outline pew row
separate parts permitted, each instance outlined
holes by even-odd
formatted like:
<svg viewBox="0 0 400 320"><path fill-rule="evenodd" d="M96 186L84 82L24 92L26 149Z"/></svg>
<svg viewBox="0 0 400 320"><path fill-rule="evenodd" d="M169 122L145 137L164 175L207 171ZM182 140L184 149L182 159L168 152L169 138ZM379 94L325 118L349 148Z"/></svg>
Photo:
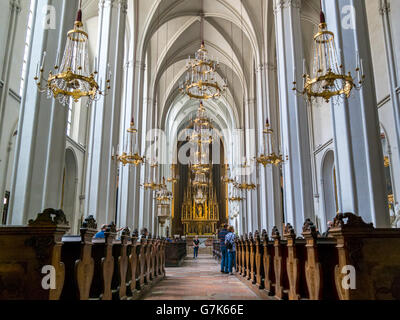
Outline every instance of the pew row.
<svg viewBox="0 0 400 320"><path fill-rule="evenodd" d="M108 226L103 239L94 239L93 237L97 231L97 224L92 215L85 219L80 230L80 235L65 235L69 228L63 212L59 210L47 209L42 213L38 214L36 220L30 220L28 226L0 226L0 294L0 300L126 300L139 299L157 283L165 277L165 254L166 240L150 237L139 239L136 231L131 236L129 228L123 230L120 239L116 239L117 234L113 222Z"/></svg>
<svg viewBox="0 0 400 320"><path fill-rule="evenodd" d="M314 224L308 219L304 224L301 237L297 237L293 228L290 224L283 227L283 237L275 226L272 231L270 238L264 229L261 235L257 232L244 235L236 239L236 276L262 298L266 299L293 300L400 300L400 229L376 229L370 224L364 223L360 217L350 213L337 215L327 237L320 236Z"/></svg>

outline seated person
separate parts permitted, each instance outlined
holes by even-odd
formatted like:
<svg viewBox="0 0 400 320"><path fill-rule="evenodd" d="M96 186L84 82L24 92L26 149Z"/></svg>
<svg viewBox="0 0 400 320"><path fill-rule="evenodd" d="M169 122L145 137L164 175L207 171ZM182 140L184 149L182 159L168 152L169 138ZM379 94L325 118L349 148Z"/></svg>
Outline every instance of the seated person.
<svg viewBox="0 0 400 320"><path fill-rule="evenodd" d="M107 228L107 226L108 225L104 224L101 226L101 230L97 233L96 234L94 237L96 239L104 239L105 237L105 232Z"/></svg>
<svg viewBox="0 0 400 320"><path fill-rule="evenodd" d="M106 231L108 226L105 224L104 223L101 227L101 230L97 233L96 234L94 237L96 239L105 239L105 231ZM116 230L117 233L123 230L125 228L121 228Z"/></svg>

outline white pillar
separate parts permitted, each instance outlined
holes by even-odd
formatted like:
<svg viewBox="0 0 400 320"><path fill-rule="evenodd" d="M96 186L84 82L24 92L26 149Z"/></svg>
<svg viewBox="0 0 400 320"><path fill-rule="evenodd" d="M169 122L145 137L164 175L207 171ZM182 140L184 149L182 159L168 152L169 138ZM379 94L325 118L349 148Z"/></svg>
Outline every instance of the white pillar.
<svg viewBox="0 0 400 320"><path fill-rule="evenodd" d="M47 58L44 66L45 74L53 68L56 60L57 52L63 52L66 41L66 34L73 26L75 19L78 5L78 1L62 0L58 1L38 0L35 8L31 49L27 63L29 67L26 79L28 79L23 93L20 113L17 142L13 173L10 207L10 217L8 223L13 224L25 224L29 219L34 217L45 208L58 208L60 205L66 138L67 108L63 107L55 99L47 99L46 94L39 94L34 79L36 72L36 66L41 63L43 50L47 52ZM43 29L43 23L46 13L42 9L49 5L53 5L58 15L55 29Z"/></svg>
<svg viewBox="0 0 400 320"><path fill-rule="evenodd" d="M116 209L117 171L115 163L112 159L112 149L116 150L119 143L119 133L123 75L124 61L125 30L127 7L127 0L100 0L99 5L99 41L98 45L99 79L104 83L108 76L108 72L111 71L111 89L108 95L102 98L92 108L91 133L88 151L88 167L86 183L86 194L85 215L94 215L99 225L115 221Z"/></svg>
<svg viewBox="0 0 400 320"><path fill-rule="evenodd" d="M343 212L351 212L359 215L367 222L373 222L376 227L389 227L389 219L383 162L383 155L381 143L378 112L371 53L365 4L365 0L340 0L336 1L325 1L328 28L335 33L338 47L342 48L344 69L351 72L356 66L356 51L364 62L364 72L367 76L363 88L359 91L353 90L351 98L338 105L332 105L336 154L336 171L338 180L339 204L339 210ZM343 27L343 6L350 6L354 9L355 17L351 17L353 23L347 24Z"/></svg>
<svg viewBox="0 0 400 320"><path fill-rule="evenodd" d="M267 154L264 145L264 130L267 117L274 131L273 141L275 154L279 154L279 114L277 108L277 92L275 84L277 80L276 69L276 64L264 63L259 66L257 78L260 83L257 87L258 99L259 100L257 114L258 138L259 144L257 156L262 153ZM280 176L280 168L270 165L266 167L259 165L259 177L260 185L259 193L261 206L260 219L260 231L264 229L270 232L274 226L280 226L283 220L282 215Z"/></svg>
<svg viewBox="0 0 400 320"><path fill-rule="evenodd" d="M10 13L9 26L7 32L7 41L5 45L5 51L1 76L3 82L3 86L1 90L0 111L0 150L3 152L0 152L0 200L1 198L0 207L0 214L2 214L4 205L2 201L4 197L7 180L7 174L9 165L9 155L11 150L10 145L9 136L4 129L4 120L6 116L6 112L9 95L9 85L11 69L11 65L13 61L13 55L15 40L15 36L17 28L19 14L21 11L20 1L16 0L12 0L10 3Z"/></svg>
<svg viewBox="0 0 400 320"><path fill-rule="evenodd" d="M268 208L267 231L271 232L274 226L278 226L282 225L283 217L282 201L281 180L280 168L275 166L269 166L266 171L267 187L267 202ZM280 150L280 135L279 106L278 99L279 101L277 86L277 69L276 64L267 63L265 68L266 74L266 89L265 94L266 100L266 104L268 108L268 117L271 125L274 131L274 135L272 138L274 146L274 152L279 155L282 150Z"/></svg>
<svg viewBox="0 0 400 320"><path fill-rule="evenodd" d="M265 154L264 134L263 133L265 121L267 117L266 108L267 98L265 94L265 87L266 83L264 68L264 64L260 64L256 70L256 74L257 88L256 92L257 94L257 110L256 114L257 136L257 142L258 147L256 153L256 157L258 157L262 154ZM260 220L259 231L267 228L268 213L267 202L267 182L266 173L267 169L263 166L261 164L257 164L258 167L257 172L258 187L255 192L257 193L259 202L259 210Z"/></svg>
<svg viewBox="0 0 400 320"><path fill-rule="evenodd" d="M398 175L400 163L400 103L397 91L399 85L397 69L396 68L396 56L394 43L393 39L394 39L392 30L396 30L392 28L393 14L391 11L391 4L390 0L380 0L380 4L379 11L382 17L382 21L384 33L386 53L388 71L389 75L390 93L392 105L392 109L396 132L396 141L391 141L391 153L393 150L393 155L391 161L393 171L392 175L394 184L393 189L396 203L400 197L399 191L400 192Z"/></svg>
<svg viewBox="0 0 400 320"><path fill-rule="evenodd" d="M118 207L118 212L117 223L118 227L122 227L137 228L134 224L134 217L132 196L133 184L132 178L134 169L128 166L124 167L119 165L119 184ZM125 88L125 103L122 112L122 124L120 130L120 146L116 153L121 154L124 150L125 145L127 145L127 129L129 128L132 117L132 112L131 103L132 99L131 95L133 91L128 89L132 87L132 83L134 75L134 63L131 61L125 64L126 71L125 78L126 83Z"/></svg>
<svg viewBox="0 0 400 320"><path fill-rule="evenodd" d="M306 218L314 219L313 193L308 119L307 112L307 106L303 98L294 94L292 90L294 80L302 84L302 77L303 53L300 14L301 0L275 0L275 21L277 40L278 77L279 89L279 97L281 113L281 122L283 154L285 162L283 166L284 192L285 222L293 225L297 233L301 233L303 224ZM283 225L276 225L281 231Z"/></svg>

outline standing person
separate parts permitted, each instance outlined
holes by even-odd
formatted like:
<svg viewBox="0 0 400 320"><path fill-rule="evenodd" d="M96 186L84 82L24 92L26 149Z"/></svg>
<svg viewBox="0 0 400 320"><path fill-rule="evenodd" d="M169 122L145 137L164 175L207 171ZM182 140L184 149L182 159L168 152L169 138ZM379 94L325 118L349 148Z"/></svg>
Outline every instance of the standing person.
<svg viewBox="0 0 400 320"><path fill-rule="evenodd" d="M236 260L236 256L235 239L234 227L230 226L228 229L229 233L227 234L225 238L225 242L228 253L228 270L230 275L233 275L232 269L234 265L236 271L236 263L235 265Z"/></svg>
<svg viewBox="0 0 400 320"><path fill-rule="evenodd" d="M194 257L195 260L198 256L199 246L200 242L197 235L196 237L195 235L195 239L193 241Z"/></svg>
<svg viewBox="0 0 400 320"><path fill-rule="evenodd" d="M227 226L227 224L224 224L222 230L219 232L218 237L220 242L221 258L221 273L228 273L228 254L227 249L225 243L225 238L228 233Z"/></svg>

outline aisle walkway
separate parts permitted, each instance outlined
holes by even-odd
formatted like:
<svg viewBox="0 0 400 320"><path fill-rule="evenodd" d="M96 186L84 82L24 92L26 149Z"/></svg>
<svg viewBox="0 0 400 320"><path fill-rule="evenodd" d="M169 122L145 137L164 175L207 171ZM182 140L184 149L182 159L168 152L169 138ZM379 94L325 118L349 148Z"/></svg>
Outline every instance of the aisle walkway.
<svg viewBox="0 0 400 320"><path fill-rule="evenodd" d="M258 296L254 293L244 284L234 276L220 273L220 268L216 261L209 255L201 255L196 261L191 258L186 259L182 267L178 268L166 268L166 278L156 285L152 290L145 298L145 300L259 300Z"/></svg>

